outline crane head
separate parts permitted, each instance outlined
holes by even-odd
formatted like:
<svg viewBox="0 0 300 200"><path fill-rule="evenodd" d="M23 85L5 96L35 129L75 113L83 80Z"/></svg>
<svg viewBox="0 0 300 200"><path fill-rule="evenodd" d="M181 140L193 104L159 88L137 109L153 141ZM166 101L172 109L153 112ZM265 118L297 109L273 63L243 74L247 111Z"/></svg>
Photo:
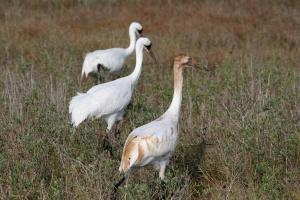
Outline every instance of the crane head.
<svg viewBox="0 0 300 200"><path fill-rule="evenodd" d="M157 61L156 57L153 52L152 49L152 43L148 38L144 37L140 37L137 41L136 48L140 48L141 47L145 49L148 54L149 52L150 57L153 59L156 64L156 65L160 66L159 65Z"/></svg>
<svg viewBox="0 0 300 200"><path fill-rule="evenodd" d="M130 30L134 30L134 31L138 36L142 37L143 35L142 36L143 29L142 25L140 23L136 22L132 22L129 28Z"/></svg>
<svg viewBox="0 0 300 200"><path fill-rule="evenodd" d="M174 64L178 64L176 65L182 67L187 68L191 67L193 68L197 66L197 64L195 60L196 59L194 59L191 57L187 55L182 55L184 54L176 56L174 60Z"/></svg>
<svg viewBox="0 0 300 200"><path fill-rule="evenodd" d="M138 34L138 35L142 37L143 36L142 32L143 34L143 28L139 30L137 30Z"/></svg>

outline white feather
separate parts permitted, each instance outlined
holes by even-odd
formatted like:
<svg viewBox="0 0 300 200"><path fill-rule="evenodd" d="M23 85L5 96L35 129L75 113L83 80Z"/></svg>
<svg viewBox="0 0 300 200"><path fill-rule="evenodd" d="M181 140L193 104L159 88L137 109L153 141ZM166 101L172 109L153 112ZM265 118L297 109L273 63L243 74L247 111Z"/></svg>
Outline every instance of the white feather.
<svg viewBox="0 0 300 200"><path fill-rule="evenodd" d="M130 101L136 84L139 78L141 72L143 56L143 49L144 45L148 45L151 43L149 39L145 38L141 38L137 40L136 49L136 65L134 71L128 76L109 82L102 84L97 85L88 90L86 93L79 93L71 99L69 107L69 112L71 115L71 120L72 124L76 127L85 120L87 119L104 117L108 125L107 129L110 130L115 122L122 119L124 113L124 109L126 108Z"/></svg>
<svg viewBox="0 0 300 200"><path fill-rule="evenodd" d="M98 71L98 67L99 63L101 65L111 73L118 72L123 67L126 60L132 53L134 51L136 40L136 32L142 30L142 26L138 23L137 22L133 22L129 27L130 44L128 48L114 48L103 50L97 50L86 54L86 55L84 59L82 70L81 77L86 77L91 73L97 73Z"/></svg>

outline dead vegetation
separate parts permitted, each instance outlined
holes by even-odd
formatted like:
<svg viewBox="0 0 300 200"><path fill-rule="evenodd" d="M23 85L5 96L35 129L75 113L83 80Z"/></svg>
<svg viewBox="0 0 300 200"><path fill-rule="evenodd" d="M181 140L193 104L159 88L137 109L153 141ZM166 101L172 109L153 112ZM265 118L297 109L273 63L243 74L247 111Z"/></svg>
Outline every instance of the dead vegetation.
<svg viewBox="0 0 300 200"><path fill-rule="evenodd" d="M151 168L137 172L118 193L119 199L200 199L299 199L300 183L300 134L299 130L300 120L299 89L300 5L298 1L265 0L213 1L139 1L135 0L119 1L72 0L30 1L13 0L0 2L0 62L1 66L0 87L0 199L107 199L114 182L119 179L118 172L119 160L111 159L108 153L101 151L98 138L106 128L101 120L85 123L74 132L70 126L67 111L68 101L79 90L79 78L84 53L96 49L117 46L127 46L129 42L127 30L131 21L139 20L144 27L145 33L153 42L153 48L162 66L156 67L147 56L132 107L127 110L125 121L120 124L120 134L113 143L119 148L117 155L121 157L121 149L126 137L132 129L157 117L166 109L171 99L173 76L169 62L177 53L186 53L200 60L202 70L193 70L185 74L180 142L167 174L166 188L162 191ZM133 56L119 76L126 75L131 71L135 61ZM94 83L91 79L81 90L88 88Z"/></svg>

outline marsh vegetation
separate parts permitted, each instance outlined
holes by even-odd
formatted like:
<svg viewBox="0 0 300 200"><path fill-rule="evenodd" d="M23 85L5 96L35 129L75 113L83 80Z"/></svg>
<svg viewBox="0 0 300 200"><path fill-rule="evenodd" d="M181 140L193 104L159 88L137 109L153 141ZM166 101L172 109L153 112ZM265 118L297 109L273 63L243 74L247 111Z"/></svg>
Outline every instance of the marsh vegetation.
<svg viewBox="0 0 300 200"><path fill-rule="evenodd" d="M58 1L18 0L4 1L0 3L0 150L0 199L108 199L113 183L120 178L118 170L123 144L131 130L160 116L169 105L173 92L172 58L180 52L195 57L200 63L200 70L190 70L185 73L179 144L166 175L166 188L163 192L159 187L157 173L150 169L140 169L117 194L120 199L158 199L163 197L177 199L300 199L300 80L299 76L300 62L300 3L296 1L267 0L261 1L250 0L208 1L177 0L171 1L150 1L128 0L124 1L66 0ZM100 151L99 138L104 133L106 125L103 120L86 121L74 132L71 126L67 110L70 99L78 91L85 91L94 84L95 80L91 79L80 88L79 83L82 64L85 53L95 49L128 46L128 25L137 19L144 26L144 33L153 41L153 48L160 63L159 68L146 55L141 77L137 86L131 107L127 109L125 120L119 124L119 134L112 140L117 149L117 159L112 159L107 152ZM125 76L133 70L135 59L131 55L126 68L118 75Z"/></svg>

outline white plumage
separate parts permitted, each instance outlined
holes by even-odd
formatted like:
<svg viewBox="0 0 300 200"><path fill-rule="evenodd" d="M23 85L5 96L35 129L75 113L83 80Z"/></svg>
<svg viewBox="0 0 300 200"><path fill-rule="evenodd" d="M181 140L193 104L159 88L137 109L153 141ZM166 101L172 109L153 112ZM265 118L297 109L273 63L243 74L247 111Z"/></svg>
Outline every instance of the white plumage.
<svg viewBox="0 0 300 200"><path fill-rule="evenodd" d="M176 56L174 64L174 93L172 102L169 108L162 116L155 120L132 131L128 137L124 146L121 163L120 166L119 171L126 174L135 168L151 164L159 171L159 177L164 180L165 174L165 170L170 158L174 151L176 146L178 135L177 127L180 114L181 101L182 97L182 88L183 82L182 71L184 67L189 67L194 66L194 63L190 57L186 56ZM120 184L120 181L116 186L117 188Z"/></svg>
<svg viewBox="0 0 300 200"><path fill-rule="evenodd" d="M151 122L138 128L131 132L126 141L123 153L121 164L119 170L122 172L126 172L134 168L138 167L142 167L146 165L151 164L159 171L159 177L164 180L165 169L168 163L170 158L174 151L176 146L178 134L177 129L177 121L176 117L166 113L161 118Z"/></svg>
<svg viewBox="0 0 300 200"><path fill-rule="evenodd" d="M86 54L83 64L81 78L87 77L90 73L97 73L99 69L98 70L98 65L100 65L111 73L118 72L124 65L124 63L128 56L131 55L134 50L136 41L136 33L141 34L142 30L143 30L141 24L134 22L133 21L129 27L129 30L130 44L128 48L114 48L103 50L97 50Z"/></svg>
<svg viewBox="0 0 300 200"><path fill-rule="evenodd" d="M134 71L128 76L109 82L102 84L97 85L93 87L85 93L79 93L74 97L71 100L69 107L69 113L71 114L71 118L72 124L76 127L82 122L87 119L94 118L98 118L102 117L106 120L107 124L107 129L110 130L116 121L121 120L123 116L124 110L130 102L133 92L140 75L142 67L143 55L143 47L150 48L151 44L150 40L147 38L139 38L136 45L136 65Z"/></svg>

